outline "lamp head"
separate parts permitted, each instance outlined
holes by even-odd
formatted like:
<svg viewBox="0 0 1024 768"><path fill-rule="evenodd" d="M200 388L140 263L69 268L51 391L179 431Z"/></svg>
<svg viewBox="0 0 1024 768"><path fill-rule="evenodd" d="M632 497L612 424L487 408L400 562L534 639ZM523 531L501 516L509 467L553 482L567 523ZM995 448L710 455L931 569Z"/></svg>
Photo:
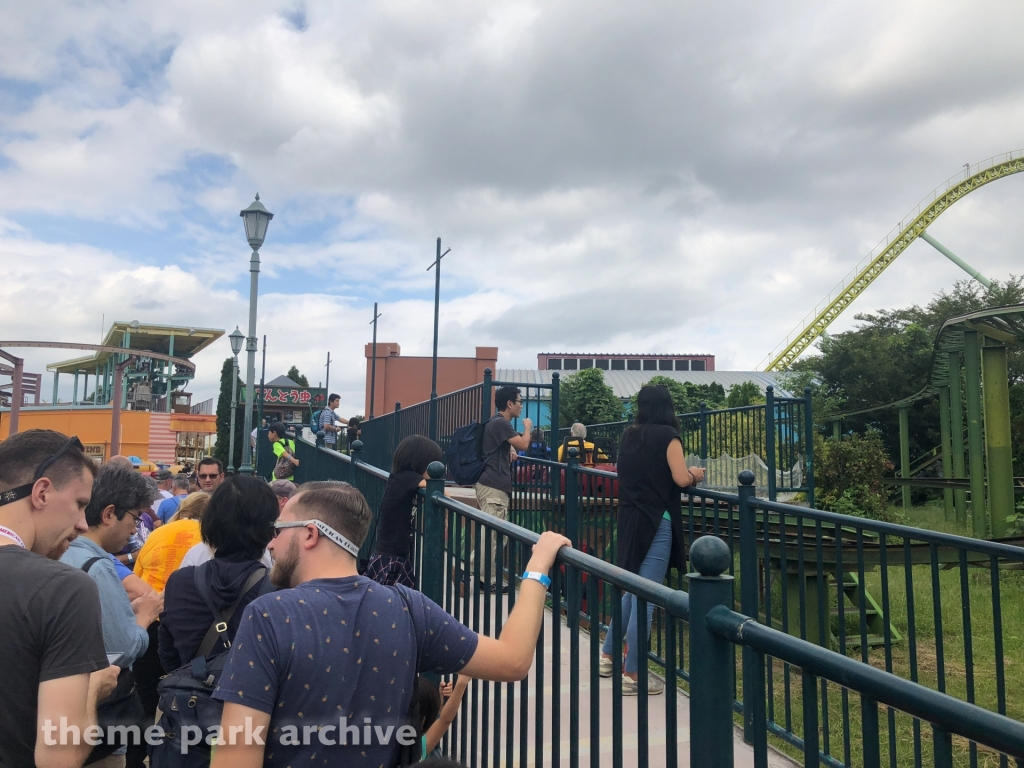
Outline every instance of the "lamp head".
<svg viewBox="0 0 1024 768"><path fill-rule="evenodd" d="M233 355L237 357L242 348L244 337L236 325L236 329L229 335L229 339Z"/></svg>
<svg viewBox="0 0 1024 768"><path fill-rule="evenodd" d="M258 199L260 195L256 194L255 201L247 208L241 211L240 215L243 219L247 239L249 244L254 250L260 248L264 241L268 225L273 216Z"/></svg>

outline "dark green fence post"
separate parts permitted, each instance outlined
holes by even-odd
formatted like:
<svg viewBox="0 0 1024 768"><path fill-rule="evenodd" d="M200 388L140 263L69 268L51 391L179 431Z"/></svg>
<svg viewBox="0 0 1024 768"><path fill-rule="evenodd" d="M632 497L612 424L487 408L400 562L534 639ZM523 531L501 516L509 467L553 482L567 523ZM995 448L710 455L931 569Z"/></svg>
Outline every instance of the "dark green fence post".
<svg viewBox="0 0 1024 768"><path fill-rule="evenodd" d="M814 425L813 421L811 388L806 386L804 390L805 408L805 456L806 494L809 507L814 508L815 504L814 493Z"/></svg>
<svg viewBox="0 0 1024 768"><path fill-rule="evenodd" d="M566 486L565 491L566 535L570 540L574 549L580 548L579 487L579 475L577 471L579 460L579 450L573 447L568 450L566 463L565 478Z"/></svg>
<svg viewBox="0 0 1024 768"><path fill-rule="evenodd" d="M560 375L557 371L552 374L551 407L550 421L551 425L551 432L549 442L553 450L558 450L554 447L560 443L559 437L560 427Z"/></svg>
<svg viewBox="0 0 1024 768"><path fill-rule="evenodd" d="M489 368L485 368L481 397L481 423L485 423L490 420L491 412L491 402L493 398L492 389L492 377L493 371Z"/></svg>
<svg viewBox="0 0 1024 768"><path fill-rule="evenodd" d="M392 438L391 449L388 455L388 459L385 466L379 468L390 471L391 466L394 453L400 441L400 419L399 415L401 410L401 403L396 401L394 413L394 423L392 433ZM436 441L436 436L431 436L431 439Z"/></svg>
<svg viewBox="0 0 1024 768"><path fill-rule="evenodd" d="M444 534L445 511L435 503L435 496L444 496L446 466L440 462L432 462L427 469L429 476L425 493L424 512L424 530L421 584L422 593L439 605L443 603Z"/></svg>
<svg viewBox="0 0 1024 768"><path fill-rule="evenodd" d="M766 387L765 421L766 443L766 461L768 476L768 482L767 487L769 500L776 501L777 494L776 463L776 437L774 391L774 387L770 385Z"/></svg>
<svg viewBox="0 0 1024 768"><path fill-rule="evenodd" d="M321 450L324 446L324 431L320 430L315 435L315 444L313 456L313 462L312 472L306 474L307 480L325 480L330 478L325 477L321 471Z"/></svg>
<svg viewBox="0 0 1024 768"><path fill-rule="evenodd" d="M734 667L732 646L729 641L710 632L706 620L709 612L719 606L732 607L733 576L724 575L733 559L728 545L717 536L707 535L696 539L690 547L690 564L697 572L688 573L690 621L690 660L700 660L690 666L690 765L705 768L730 768L734 765L732 707Z"/></svg>
<svg viewBox="0 0 1024 768"><path fill-rule="evenodd" d="M700 457L703 462L706 462L708 455L708 431L706 402L700 402L700 424L699 428L700 434Z"/></svg>
<svg viewBox="0 0 1024 768"><path fill-rule="evenodd" d="M738 511L740 531L740 583L741 612L748 617L756 618L759 614L759 591L760 579L757 548L756 511L748 502L756 493L754 472L744 469L739 475L738 498ZM763 667L758 653L744 646L742 656L744 741L755 745L755 755L766 744L765 701L765 684Z"/></svg>

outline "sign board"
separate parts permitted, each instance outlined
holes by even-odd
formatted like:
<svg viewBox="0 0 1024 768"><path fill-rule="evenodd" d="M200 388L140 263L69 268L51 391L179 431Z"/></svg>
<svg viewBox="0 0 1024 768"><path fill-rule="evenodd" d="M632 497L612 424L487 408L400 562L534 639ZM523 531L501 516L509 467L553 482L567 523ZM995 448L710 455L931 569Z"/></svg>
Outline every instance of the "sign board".
<svg viewBox="0 0 1024 768"><path fill-rule="evenodd" d="M322 388L265 387L262 391L264 404L273 404L277 405L322 407L326 405L326 390Z"/></svg>
<svg viewBox="0 0 1024 768"><path fill-rule="evenodd" d="M98 444L83 444L83 450L84 454L96 462L101 464L105 458L106 444L102 443Z"/></svg>

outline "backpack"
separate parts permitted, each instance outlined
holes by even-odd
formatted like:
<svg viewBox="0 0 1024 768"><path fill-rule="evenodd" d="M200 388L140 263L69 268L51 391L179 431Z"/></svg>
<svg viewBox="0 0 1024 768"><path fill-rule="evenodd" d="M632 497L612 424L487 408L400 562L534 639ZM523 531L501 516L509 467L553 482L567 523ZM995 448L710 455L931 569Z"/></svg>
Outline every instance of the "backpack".
<svg viewBox="0 0 1024 768"><path fill-rule="evenodd" d="M309 427L315 439L319 430L321 429L320 423L320 419L323 409L312 410Z"/></svg>
<svg viewBox="0 0 1024 768"><path fill-rule="evenodd" d="M486 456L482 455L482 446L485 428L485 424L474 421L455 430L450 439L446 453L446 462L450 476L459 485L472 485L478 482L487 464L503 444Z"/></svg>
<svg viewBox="0 0 1024 768"><path fill-rule="evenodd" d="M208 563L195 567L194 576L196 589L216 618L206 634L194 659L188 664L161 679L158 688L160 719L157 724L162 731L160 743L151 746L149 752L150 768L208 768L211 760L211 748L206 739L221 722L223 703L212 698L227 659L231 641L227 631L229 622L244 596L260 581L264 581L259 596L273 590L265 568L259 568L251 574L234 602L221 612L214 608L206 575ZM197 727L202 731L202 742L189 746L187 753L183 753L182 736L184 727ZM210 658L219 641L224 652Z"/></svg>

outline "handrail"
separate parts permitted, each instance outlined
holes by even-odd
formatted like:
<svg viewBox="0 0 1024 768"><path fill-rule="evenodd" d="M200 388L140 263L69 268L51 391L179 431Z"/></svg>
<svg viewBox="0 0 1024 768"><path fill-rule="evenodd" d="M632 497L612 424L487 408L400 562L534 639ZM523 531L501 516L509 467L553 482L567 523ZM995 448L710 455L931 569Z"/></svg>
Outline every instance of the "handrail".
<svg viewBox="0 0 1024 768"><path fill-rule="evenodd" d="M879 704L887 705L1003 753L1020 756L1024 747L1024 724L886 672L864 663L764 625L751 618L719 605L708 612L705 623L712 632L739 646L751 648L759 653L787 662L815 675L867 696Z"/></svg>

